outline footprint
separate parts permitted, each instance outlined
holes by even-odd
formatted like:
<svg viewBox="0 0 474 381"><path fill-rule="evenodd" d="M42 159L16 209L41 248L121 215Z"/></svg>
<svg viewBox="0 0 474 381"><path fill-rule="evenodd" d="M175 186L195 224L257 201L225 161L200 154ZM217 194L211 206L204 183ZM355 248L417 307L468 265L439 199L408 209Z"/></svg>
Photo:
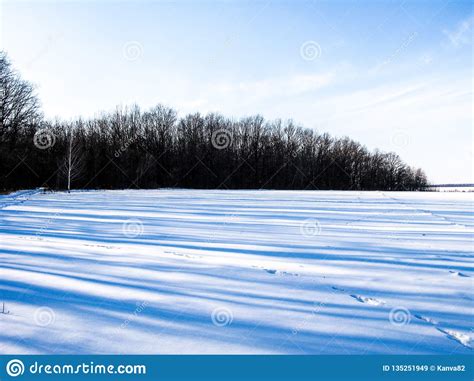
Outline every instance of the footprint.
<svg viewBox="0 0 474 381"><path fill-rule="evenodd" d="M277 273L277 270L271 269L264 269L264 271L268 272L266 273L272 274L272 275Z"/></svg>
<svg viewBox="0 0 474 381"><path fill-rule="evenodd" d="M468 294L460 294L460 295L463 299L470 300L468 301L474 302L474 297L472 295Z"/></svg>
<svg viewBox="0 0 474 381"><path fill-rule="evenodd" d="M109 246L97 244L84 244L84 246L91 247L96 247L101 248L112 249L113 247L114 246Z"/></svg>
<svg viewBox="0 0 474 381"><path fill-rule="evenodd" d="M300 276L298 275L300 274L294 273L283 271L282 274L286 275L295 276Z"/></svg>
<svg viewBox="0 0 474 381"><path fill-rule="evenodd" d="M470 277L470 276L463 273L451 270L449 272L455 276L466 277Z"/></svg>
<svg viewBox="0 0 474 381"><path fill-rule="evenodd" d="M436 325L439 323L433 319L430 318L425 316L415 314L414 316L418 319L434 325Z"/></svg>
<svg viewBox="0 0 474 381"><path fill-rule="evenodd" d="M436 327L436 329L444 334L449 338L456 341L462 345L468 348L472 349L471 344L470 346L471 338L469 335L459 332L452 330ZM439 324L437 321L428 317L416 314L414 316L418 319L426 322L435 326Z"/></svg>
<svg viewBox="0 0 474 381"><path fill-rule="evenodd" d="M459 332L452 330L437 328L440 332L444 333L449 338L456 341L466 347L472 349L471 344L470 346L471 338L469 335Z"/></svg>
<svg viewBox="0 0 474 381"><path fill-rule="evenodd" d="M263 270L268 273L273 275L277 273L278 271L274 269L269 269L262 267L253 265L252 267L260 270ZM291 274L289 273L283 272L283 274Z"/></svg>
<svg viewBox="0 0 474 381"><path fill-rule="evenodd" d="M254 268L263 270L268 273L272 275L279 274L290 276L299 276L299 274L285 271L279 271L275 269L271 269L257 266L251 266Z"/></svg>
<svg viewBox="0 0 474 381"><path fill-rule="evenodd" d="M353 298L357 300L362 303L378 306L379 305L384 305L385 303L385 302L374 298L359 296L361 295L349 295Z"/></svg>
<svg viewBox="0 0 474 381"><path fill-rule="evenodd" d="M173 252L164 252L166 253L170 253L175 256L183 257L193 259L198 258L202 258L202 256L196 256L185 254Z"/></svg>

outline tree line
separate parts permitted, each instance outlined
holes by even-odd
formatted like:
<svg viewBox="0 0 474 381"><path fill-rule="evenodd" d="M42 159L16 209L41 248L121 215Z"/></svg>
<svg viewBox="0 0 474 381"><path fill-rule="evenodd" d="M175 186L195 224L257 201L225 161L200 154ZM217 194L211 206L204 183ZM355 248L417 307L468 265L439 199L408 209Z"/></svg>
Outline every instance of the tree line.
<svg viewBox="0 0 474 381"><path fill-rule="evenodd" d="M413 168L403 162L397 154L369 150L359 143L346 137L337 138L298 126L292 121L267 121L260 115L237 119L231 119L216 113L204 115L197 113L179 117L174 109L161 105L143 111L137 106L118 108L114 111L93 118L70 121L46 120L41 113L39 102L33 87L12 68L6 54L0 55L0 189L7 190L43 186L55 189L82 188L110 189L175 187L192 188L255 189L423 190L428 186L427 178L422 170Z"/></svg>

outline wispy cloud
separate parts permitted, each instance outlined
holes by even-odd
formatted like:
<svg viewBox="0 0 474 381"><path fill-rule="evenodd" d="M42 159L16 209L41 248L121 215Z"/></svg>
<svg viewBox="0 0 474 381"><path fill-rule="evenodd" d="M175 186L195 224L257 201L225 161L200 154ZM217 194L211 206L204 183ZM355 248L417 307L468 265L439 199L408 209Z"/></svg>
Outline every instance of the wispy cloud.
<svg viewBox="0 0 474 381"><path fill-rule="evenodd" d="M472 43L472 34L471 32L474 25L474 16L472 15L467 18L463 20L452 30L443 29L443 32L448 38L450 42L454 47L458 47L463 45Z"/></svg>
<svg viewBox="0 0 474 381"><path fill-rule="evenodd" d="M334 83L336 76L333 72L318 74L298 74L252 81L224 81L213 83L199 88L199 91L190 87L188 93L195 96L188 99L179 99L175 101L181 105L181 112L191 112L198 111L205 112L215 110L230 110L231 113L239 113L239 110L250 108L257 105L264 105L268 103L277 102L282 99L311 96L324 89L328 88Z"/></svg>
<svg viewBox="0 0 474 381"><path fill-rule="evenodd" d="M235 84L225 83L212 86L211 91L219 93L221 95L232 95L241 96L254 99L263 99L278 96L294 96L318 90L331 84L334 77L333 73L327 73L323 74L301 74L280 78L274 78L255 81L240 82Z"/></svg>
<svg viewBox="0 0 474 381"><path fill-rule="evenodd" d="M419 90L423 89L423 85L419 84L415 84L404 87L400 89L385 89L377 95L379 96L375 98L375 94L372 94L368 103L360 105L359 107L355 108L355 111L359 111L377 108L383 105L393 104L404 100L419 92Z"/></svg>

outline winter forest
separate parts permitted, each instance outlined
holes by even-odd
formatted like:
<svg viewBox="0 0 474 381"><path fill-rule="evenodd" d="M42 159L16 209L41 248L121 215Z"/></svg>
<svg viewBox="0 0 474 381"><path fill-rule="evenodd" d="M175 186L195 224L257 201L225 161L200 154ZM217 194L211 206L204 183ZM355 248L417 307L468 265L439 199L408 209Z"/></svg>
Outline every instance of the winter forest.
<svg viewBox="0 0 474 381"><path fill-rule="evenodd" d="M26 81L15 71L5 52L0 54L0 191L39 187L58 189L107 189L171 187L215 189L354 190L386 190L409 191L426 189L428 182L423 170L409 166L394 152L370 151L362 144L347 137L339 138L299 126L292 121L266 120L259 115L235 119L215 113L204 115L197 113L180 117L174 109L160 105L144 111L137 106L119 107L113 112L99 114L91 119L78 119L73 121L47 120L42 115L40 101L33 84Z"/></svg>

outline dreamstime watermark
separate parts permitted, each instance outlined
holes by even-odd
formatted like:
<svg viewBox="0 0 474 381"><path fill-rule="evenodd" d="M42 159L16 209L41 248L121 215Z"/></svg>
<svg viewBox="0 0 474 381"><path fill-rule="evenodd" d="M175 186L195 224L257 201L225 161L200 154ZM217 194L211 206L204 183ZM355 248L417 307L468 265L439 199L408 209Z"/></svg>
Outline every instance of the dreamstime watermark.
<svg viewBox="0 0 474 381"><path fill-rule="evenodd" d="M379 65L376 67L375 71L378 71L384 67L388 65L398 57L413 41L417 36L418 32L415 31L410 34L394 52L386 59Z"/></svg>
<svg viewBox="0 0 474 381"><path fill-rule="evenodd" d="M222 224L222 228L229 224L236 224L241 223L242 217L233 213L227 215L225 215L224 220ZM209 230L209 236L208 234L204 242L208 243L212 242L220 230L220 228L216 228L216 229ZM239 231L238 234L242 234L242 231Z"/></svg>
<svg viewBox="0 0 474 381"><path fill-rule="evenodd" d="M122 52L125 59L129 61L135 61L141 58L141 57L143 53L143 48L141 44L137 41L128 41L123 45Z"/></svg>
<svg viewBox="0 0 474 381"><path fill-rule="evenodd" d="M25 65L26 68L30 68L38 61L48 53L54 45L56 45L58 41L64 37L63 33L58 35L57 34L55 35L49 35L46 39L45 44L44 42L40 49Z"/></svg>
<svg viewBox="0 0 474 381"><path fill-rule="evenodd" d="M54 324L56 318L55 313L52 309L48 307L43 306L38 308L37 308L34 314L34 320L37 326L46 327L52 324Z"/></svg>
<svg viewBox="0 0 474 381"><path fill-rule="evenodd" d="M135 135L135 136L128 140L122 145L114 152L114 156L115 158L119 158L129 147L131 145L138 140L139 136L137 135Z"/></svg>
<svg viewBox="0 0 474 381"><path fill-rule="evenodd" d="M127 219L122 225L122 232L125 236L130 238L134 238L143 234L144 230L144 229L143 225L141 221L137 219Z"/></svg>
<svg viewBox="0 0 474 381"><path fill-rule="evenodd" d="M25 371L25 367L22 361L18 359L11 359L6 365L6 370L7 374L11 377L16 377L22 375L23 375L24 371Z"/></svg>
<svg viewBox="0 0 474 381"><path fill-rule="evenodd" d="M41 237L44 233L44 232L48 230L48 229L51 224L55 219L56 218L64 213L64 209L62 209L59 211L54 213L53 216L47 219L45 224L40 228L40 230L35 233L35 235L36 239L40 240L42 239Z"/></svg>
<svg viewBox="0 0 474 381"><path fill-rule="evenodd" d="M233 214L225 215L224 220L224 226L228 224L238 223L240 222L242 218L240 215L235 215L237 214L231 213Z"/></svg>
<svg viewBox="0 0 474 381"><path fill-rule="evenodd" d="M315 236L320 235L322 230L320 224L317 220L313 219L305 219L300 225L300 233L305 237L311 237Z"/></svg>
<svg viewBox="0 0 474 381"><path fill-rule="evenodd" d="M297 335L300 331L304 330L307 325L309 324L312 317L317 316L320 311L324 308L326 304L323 302L313 302L313 306L311 309L311 316L307 318L306 318L291 330L292 335Z"/></svg>
<svg viewBox="0 0 474 381"><path fill-rule="evenodd" d="M33 142L35 146L39 149L44 150L53 147L55 143L56 139L54 133L50 130L46 128L44 128L36 131L33 138Z"/></svg>
<svg viewBox="0 0 474 381"><path fill-rule="evenodd" d="M402 131L397 131L392 135L391 140L392 144L396 147L398 148L402 148L408 146L410 142L410 138L408 134L406 132Z"/></svg>
<svg viewBox="0 0 474 381"><path fill-rule="evenodd" d="M211 319L214 325L221 327L227 326L233 323L233 314L231 310L225 307L218 307L213 310L211 315Z"/></svg>
<svg viewBox="0 0 474 381"><path fill-rule="evenodd" d="M231 132L225 129L218 129L212 133L211 139L211 143L214 148L220 150L227 148L232 144L233 138Z"/></svg>
<svg viewBox="0 0 474 381"><path fill-rule="evenodd" d="M309 61L313 61L319 58L320 57L322 52L321 47L317 42L313 41L305 41L300 47L300 55L304 60Z"/></svg>
<svg viewBox="0 0 474 381"><path fill-rule="evenodd" d="M125 374L123 375L132 374L146 374L147 370L146 366L142 364L121 364L117 365L111 364L97 364L92 361L88 363L84 362L74 364L70 363L62 364L57 364L44 363L36 361L27 367L25 365L20 359L11 359L6 365L6 373L11 377L17 377L23 375L26 369L29 374L36 375L42 374L53 375L64 375L84 374L88 375L105 374Z"/></svg>
<svg viewBox="0 0 474 381"><path fill-rule="evenodd" d="M120 326L121 330L127 328L130 324L131 323L136 320L139 315L143 312L148 305L148 301L141 301L143 302L138 302L137 301L135 310L124 320Z"/></svg>
<svg viewBox="0 0 474 381"><path fill-rule="evenodd" d="M395 307L390 311L389 316L389 320L392 325L400 327L400 326L404 326L409 324L411 320L411 316L410 312L407 308L403 307Z"/></svg>

